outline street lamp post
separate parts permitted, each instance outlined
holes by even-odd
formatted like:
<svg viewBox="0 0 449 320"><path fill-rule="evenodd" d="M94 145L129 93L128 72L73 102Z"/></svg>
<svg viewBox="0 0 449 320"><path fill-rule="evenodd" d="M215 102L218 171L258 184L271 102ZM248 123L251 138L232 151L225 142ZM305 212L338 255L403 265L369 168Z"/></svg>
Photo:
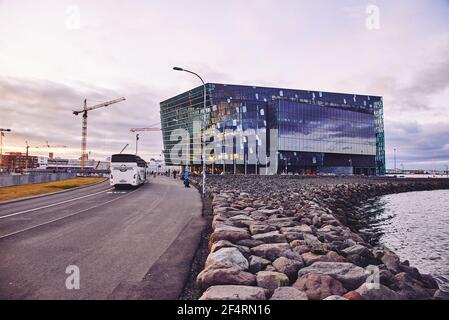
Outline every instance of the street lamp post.
<svg viewBox="0 0 449 320"><path fill-rule="evenodd" d="M138 155L138 148L139 134L136 134L136 155Z"/></svg>
<svg viewBox="0 0 449 320"><path fill-rule="evenodd" d="M394 148L394 173L396 174L397 173L396 166L396 148Z"/></svg>
<svg viewBox="0 0 449 320"><path fill-rule="evenodd" d="M204 136L206 121L206 108L207 90L206 85L204 81L201 76L200 76L196 73L192 71L178 67L174 67L173 70L186 72L194 75L198 77L201 81L203 85L204 91L203 117L202 132L202 172L203 170L202 175L203 180L202 187L202 192L203 196L205 196L206 184L206 168L205 149L206 149Z"/></svg>

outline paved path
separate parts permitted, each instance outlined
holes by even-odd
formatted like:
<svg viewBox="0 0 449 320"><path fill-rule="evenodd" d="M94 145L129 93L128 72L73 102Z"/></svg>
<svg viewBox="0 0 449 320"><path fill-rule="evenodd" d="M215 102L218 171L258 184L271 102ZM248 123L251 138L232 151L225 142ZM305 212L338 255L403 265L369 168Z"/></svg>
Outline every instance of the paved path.
<svg viewBox="0 0 449 320"><path fill-rule="evenodd" d="M179 181L159 176L139 189L119 191L110 188L107 183L70 192L8 204L0 205L0 299L140 299L147 298L160 299L177 298L187 277L191 260L196 250L204 223L201 214L201 198L196 188L185 189ZM77 265L80 271L80 290L67 290L65 283L68 276L65 272L68 265ZM169 279L166 288L155 282L154 291L148 278ZM149 270L160 273L150 275Z"/></svg>

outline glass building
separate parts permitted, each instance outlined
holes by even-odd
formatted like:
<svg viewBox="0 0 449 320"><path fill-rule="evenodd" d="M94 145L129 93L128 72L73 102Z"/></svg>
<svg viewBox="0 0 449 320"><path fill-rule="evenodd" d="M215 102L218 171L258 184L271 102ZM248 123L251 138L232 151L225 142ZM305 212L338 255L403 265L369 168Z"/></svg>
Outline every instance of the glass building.
<svg viewBox="0 0 449 320"><path fill-rule="evenodd" d="M285 173L302 174L317 173L381 175L385 174L385 153L382 97L362 95L286 89L207 83L206 88L206 112L203 114L204 96L204 88L201 86L159 103L163 136L165 161L167 165L187 165L197 169L201 168L202 160L202 129L206 141L213 150L207 149L206 163L208 172L275 174ZM181 145L185 152L180 162L174 155ZM184 138L175 132L187 132Z"/></svg>

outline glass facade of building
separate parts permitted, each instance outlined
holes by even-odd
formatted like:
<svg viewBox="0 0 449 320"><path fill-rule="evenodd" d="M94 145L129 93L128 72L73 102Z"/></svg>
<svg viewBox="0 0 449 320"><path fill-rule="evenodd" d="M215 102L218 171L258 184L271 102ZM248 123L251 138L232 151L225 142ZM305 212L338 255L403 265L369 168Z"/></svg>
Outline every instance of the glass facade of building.
<svg viewBox="0 0 449 320"><path fill-rule="evenodd" d="M265 167L274 168L274 173L286 172L291 173L351 173L377 175L385 174L385 160L382 97L372 96L247 86L216 84L207 85L207 105L205 118L203 112L203 87L198 87L161 103L161 119L164 143L164 157L167 165L180 165L172 161L172 148L180 142L171 136L176 129L183 129L189 132L188 141L184 147L190 151L181 164L194 165L201 161L201 136L195 137L195 122L203 124L205 119L205 136L211 131L223 133L205 140L213 144L220 140L220 150L215 149L207 158L208 170L237 172L260 173L268 172ZM268 157L276 160L269 163L260 160ZM272 130L277 130L276 141L273 141ZM244 140L240 139L238 133L244 133ZM270 145L276 146L275 156L273 150ZM247 139L251 135L256 139Z"/></svg>

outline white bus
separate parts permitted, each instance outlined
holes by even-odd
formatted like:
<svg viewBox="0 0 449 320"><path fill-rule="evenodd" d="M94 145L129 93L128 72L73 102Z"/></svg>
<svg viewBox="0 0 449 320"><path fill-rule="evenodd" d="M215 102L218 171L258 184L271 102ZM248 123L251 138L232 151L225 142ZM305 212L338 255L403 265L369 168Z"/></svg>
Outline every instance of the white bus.
<svg viewBox="0 0 449 320"><path fill-rule="evenodd" d="M111 156L111 166L110 185L118 189L125 186L138 186L142 185L146 182L147 176L147 163L137 155L125 154L117 154Z"/></svg>

